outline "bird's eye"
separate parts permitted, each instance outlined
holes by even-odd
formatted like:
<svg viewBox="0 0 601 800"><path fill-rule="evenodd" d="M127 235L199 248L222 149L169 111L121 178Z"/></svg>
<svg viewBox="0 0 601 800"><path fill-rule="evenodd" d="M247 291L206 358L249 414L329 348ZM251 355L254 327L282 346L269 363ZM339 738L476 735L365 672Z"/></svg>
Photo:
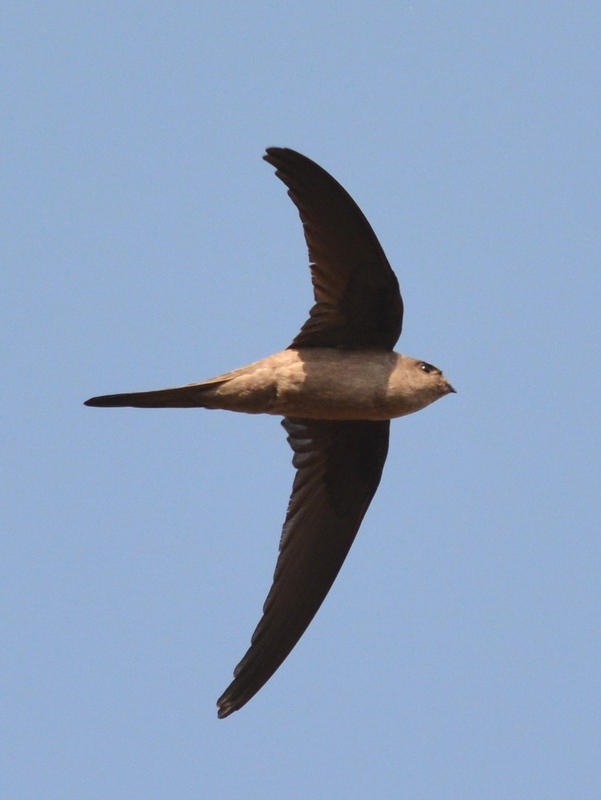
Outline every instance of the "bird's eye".
<svg viewBox="0 0 601 800"><path fill-rule="evenodd" d="M433 365L432 365L425 362L420 362L419 366L425 373L429 374L437 370L436 369Z"/></svg>

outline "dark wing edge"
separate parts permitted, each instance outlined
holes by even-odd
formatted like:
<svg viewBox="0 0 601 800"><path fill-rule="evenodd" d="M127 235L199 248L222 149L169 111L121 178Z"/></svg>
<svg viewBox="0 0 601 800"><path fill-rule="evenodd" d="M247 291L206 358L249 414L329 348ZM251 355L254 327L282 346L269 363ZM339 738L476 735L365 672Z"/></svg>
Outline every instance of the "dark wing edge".
<svg viewBox="0 0 601 800"><path fill-rule="evenodd" d="M219 718L223 718L244 706L272 676L297 643L322 604L347 555L380 481L388 449L390 421L311 421L286 418L282 423L288 434L288 440L294 452L293 463L297 470L280 543L280 549L272 585L263 608L263 615L251 638L251 646L234 671L234 679L217 702Z"/></svg>
<svg viewBox="0 0 601 800"><path fill-rule="evenodd" d="M276 175L289 189L288 193L299 211L308 248L315 299L309 318L291 344L290 348L313 347L359 348L374 347L392 350L402 331L403 304L397 279L374 232L362 211L345 189L327 172L313 161L291 149L270 147L262 158L276 168Z"/></svg>

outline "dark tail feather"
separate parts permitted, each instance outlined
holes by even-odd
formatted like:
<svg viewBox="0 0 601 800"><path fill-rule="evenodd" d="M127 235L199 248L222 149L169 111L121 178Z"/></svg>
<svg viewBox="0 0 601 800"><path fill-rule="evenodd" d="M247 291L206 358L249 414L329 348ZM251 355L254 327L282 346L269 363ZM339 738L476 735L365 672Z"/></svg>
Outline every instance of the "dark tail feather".
<svg viewBox="0 0 601 800"><path fill-rule="evenodd" d="M172 407L170 408L206 407L206 392L215 387L215 383L204 384L200 383L181 387L145 392L115 394L93 397L86 401L83 405L97 407L128 407L149 408Z"/></svg>

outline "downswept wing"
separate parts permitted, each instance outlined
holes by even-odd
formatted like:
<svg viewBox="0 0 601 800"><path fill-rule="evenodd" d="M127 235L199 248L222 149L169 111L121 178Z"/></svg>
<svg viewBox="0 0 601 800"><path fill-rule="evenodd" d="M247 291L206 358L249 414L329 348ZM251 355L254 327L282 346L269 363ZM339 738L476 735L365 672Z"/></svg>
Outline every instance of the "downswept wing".
<svg viewBox="0 0 601 800"><path fill-rule="evenodd" d="M392 350L401 333L403 312L403 304L397 279L372 228L357 204L340 184L322 168L308 158L290 149L268 148L264 159L276 168L276 175L287 185L289 195L299 210L309 251L315 300L308 319L290 347L331 347L349 349L374 347Z"/></svg>
<svg viewBox="0 0 601 800"><path fill-rule="evenodd" d="M251 647L234 671L234 680L218 700L218 717L223 718L245 705L275 672L299 640L321 605L341 568L379 483L388 450L389 422L300 420L285 418L282 423L288 434L288 440L294 452L293 463L297 470L280 543L280 549L272 586L265 602L262 617L251 639Z"/></svg>

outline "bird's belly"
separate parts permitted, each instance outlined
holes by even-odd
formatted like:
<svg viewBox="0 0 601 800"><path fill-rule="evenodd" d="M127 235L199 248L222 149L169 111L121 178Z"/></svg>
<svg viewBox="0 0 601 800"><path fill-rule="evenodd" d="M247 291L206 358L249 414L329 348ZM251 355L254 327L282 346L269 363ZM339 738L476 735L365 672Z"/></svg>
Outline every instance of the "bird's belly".
<svg viewBox="0 0 601 800"><path fill-rule="evenodd" d="M399 365L402 356L392 352L356 351L344 351L322 348L299 350L287 350L215 379L215 388L207 388L203 395L203 406L249 413L263 413L301 418L343 420L384 420L409 414L428 404L433 398L424 399L402 381L392 380L391 376L403 367Z"/></svg>
<svg viewBox="0 0 601 800"><path fill-rule="evenodd" d="M292 417L319 419L362 420L383 420L409 413L413 410L391 397L389 389L389 370L378 363L370 364L367 359L353 359L346 356L318 359L312 358L304 358L278 371L277 382L277 396L271 413Z"/></svg>

